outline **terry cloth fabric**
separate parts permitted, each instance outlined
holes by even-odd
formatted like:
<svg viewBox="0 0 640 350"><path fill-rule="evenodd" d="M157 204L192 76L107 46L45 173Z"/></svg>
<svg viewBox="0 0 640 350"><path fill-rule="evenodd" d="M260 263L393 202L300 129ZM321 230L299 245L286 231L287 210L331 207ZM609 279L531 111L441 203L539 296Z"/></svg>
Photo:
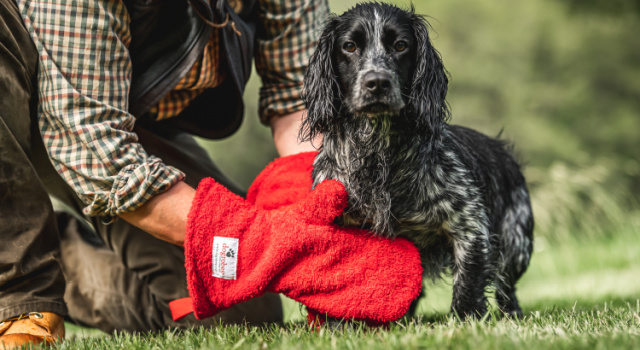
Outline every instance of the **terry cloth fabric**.
<svg viewBox="0 0 640 350"><path fill-rule="evenodd" d="M201 319L212 316L220 311L269 291L283 294L331 317L382 322L396 320L404 315L421 290L422 272L418 250L409 241L402 239L391 240L378 238L363 230L342 228L330 223L346 208L347 196L343 186L338 181L325 181L301 200L292 205L271 211L257 209L242 198L233 194L212 179L204 179L199 186L189 215L185 245L185 254L188 285L196 318Z"/></svg>
<svg viewBox="0 0 640 350"><path fill-rule="evenodd" d="M260 209L273 210L296 202L308 194L312 186L312 177L313 163L318 152L306 152L278 158L269 164L256 178L250 187L247 194L247 201L253 204Z"/></svg>

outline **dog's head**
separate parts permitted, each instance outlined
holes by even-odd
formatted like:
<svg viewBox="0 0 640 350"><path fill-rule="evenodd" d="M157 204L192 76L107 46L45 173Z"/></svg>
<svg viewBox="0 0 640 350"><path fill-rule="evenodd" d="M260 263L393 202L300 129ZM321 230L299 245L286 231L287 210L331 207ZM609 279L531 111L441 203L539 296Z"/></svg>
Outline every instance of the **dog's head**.
<svg viewBox="0 0 640 350"><path fill-rule="evenodd" d="M311 58L305 80L304 97L308 110L301 133L304 140L332 131L341 115L371 119L404 117L417 130L431 131L448 118L448 110L445 100L449 78L438 53L433 47L428 36L428 24L424 17L415 14L414 9L406 11L394 6L380 3L366 3L358 5L339 17L332 17L324 28L316 50Z"/></svg>

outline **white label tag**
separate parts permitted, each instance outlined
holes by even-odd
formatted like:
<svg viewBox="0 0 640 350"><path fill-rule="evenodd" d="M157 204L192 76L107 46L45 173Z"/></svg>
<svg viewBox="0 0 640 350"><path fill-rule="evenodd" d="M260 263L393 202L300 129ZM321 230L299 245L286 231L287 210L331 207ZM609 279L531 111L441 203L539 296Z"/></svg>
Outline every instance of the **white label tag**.
<svg viewBox="0 0 640 350"><path fill-rule="evenodd" d="M212 251L212 276L224 279L236 280L237 263L239 240L236 238L222 237L214 236Z"/></svg>

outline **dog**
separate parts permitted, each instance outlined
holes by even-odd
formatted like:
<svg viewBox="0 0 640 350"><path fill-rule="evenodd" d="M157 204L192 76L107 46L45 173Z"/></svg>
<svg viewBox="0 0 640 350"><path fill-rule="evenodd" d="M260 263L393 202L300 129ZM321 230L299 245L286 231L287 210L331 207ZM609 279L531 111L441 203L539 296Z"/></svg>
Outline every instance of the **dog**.
<svg viewBox="0 0 640 350"><path fill-rule="evenodd" d="M528 189L519 165L507 143L467 128L448 124L450 113L446 100L449 74L444 67L439 52L433 47L429 37L429 25L424 17L416 14L413 6L408 11L392 5L377 2L359 4L342 15L330 17L319 38L317 49L311 57L304 81L303 98L308 109L299 134L302 140L312 140L319 135L323 135L323 143L314 162L313 187L326 179L337 179L343 183L349 195L348 206L339 224L364 227L383 237L403 236L411 240L420 250L425 276L435 279L450 270L453 275L453 293L451 312L463 318L483 316L487 311L487 292L493 287L499 308L507 315L523 315L514 291L515 284L528 267L533 247L533 220Z"/></svg>

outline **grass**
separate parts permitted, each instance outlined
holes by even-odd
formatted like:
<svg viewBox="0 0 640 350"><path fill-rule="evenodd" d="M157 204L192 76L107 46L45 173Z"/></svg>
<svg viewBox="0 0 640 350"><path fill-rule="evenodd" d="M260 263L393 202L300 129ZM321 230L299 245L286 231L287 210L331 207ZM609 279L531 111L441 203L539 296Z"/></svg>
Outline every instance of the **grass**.
<svg viewBox="0 0 640 350"><path fill-rule="evenodd" d="M210 331L199 329L182 333L167 332L150 337L146 336L118 335L107 338L84 338L67 347L75 349L214 349L374 349L443 348L473 349L556 348L632 349L640 347L638 306L620 306L598 311L591 310L553 309L534 313L522 321L490 319L483 322L459 322L453 319L431 321L423 320L394 324L387 330L376 329L372 330L360 326L346 331L332 331L325 328L314 331L301 324L293 324L283 327L276 326L260 327L229 326Z"/></svg>
<svg viewBox="0 0 640 350"><path fill-rule="evenodd" d="M387 329L372 329L359 325L338 331L325 328L311 330L305 323L302 309L292 301L286 299L285 306L286 321L284 325L272 325L260 327L241 325L222 325L214 329L173 330L160 333L139 335L123 334L106 335L100 332L68 325L68 338L62 348L67 349L323 349L398 349L417 348L494 349L512 349L516 348L541 349L555 348L560 349L640 349L640 236L631 232L580 241L575 239L553 244L540 239L536 243L536 251L530 268L519 284L519 296L526 316L521 320L503 319L494 314L479 322L461 322L447 315L450 299L450 282L446 281L435 284L426 283L427 298L420 305L418 319L396 322Z"/></svg>

